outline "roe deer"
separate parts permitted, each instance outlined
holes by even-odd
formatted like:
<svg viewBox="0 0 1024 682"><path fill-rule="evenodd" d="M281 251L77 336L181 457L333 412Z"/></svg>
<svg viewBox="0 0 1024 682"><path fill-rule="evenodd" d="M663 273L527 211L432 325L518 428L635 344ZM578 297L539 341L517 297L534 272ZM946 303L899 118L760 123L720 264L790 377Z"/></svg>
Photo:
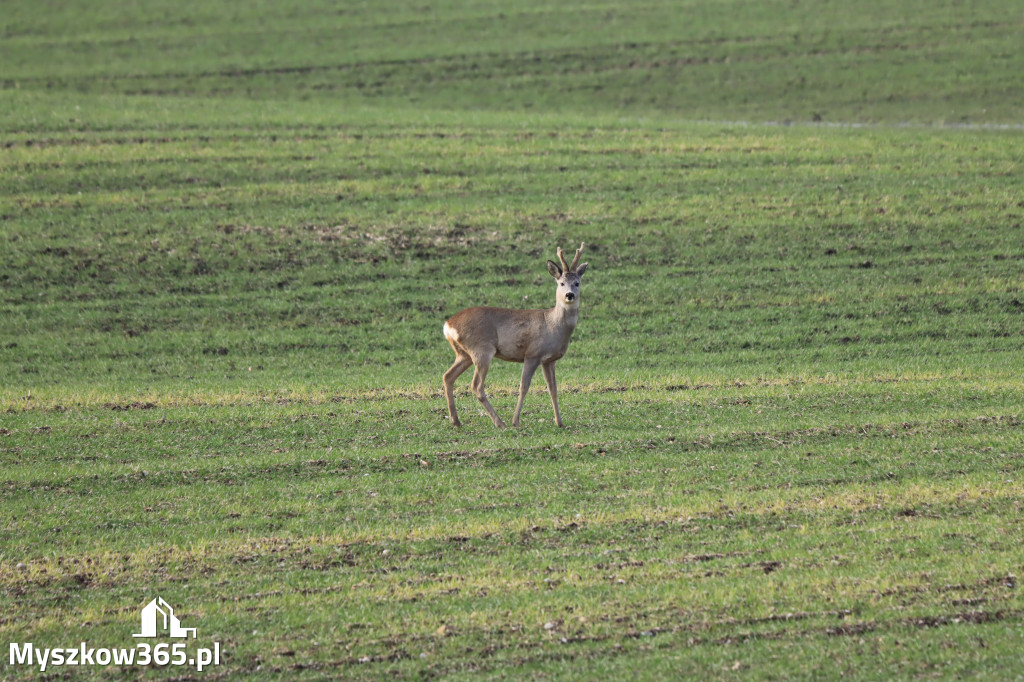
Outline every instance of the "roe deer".
<svg viewBox="0 0 1024 682"><path fill-rule="evenodd" d="M557 281L556 305L552 308L523 310L488 307L474 307L465 309L450 318L443 326L445 336L456 354L455 362L443 376L444 387L450 418L453 425L462 426L456 411L453 392L454 381L471 365L476 365L471 388L496 426L505 426L487 398L484 383L491 362L494 357L504 360L523 363L521 383L513 420L513 426L520 427L520 413L533 376L539 365L542 369L551 399L557 426L563 426L558 406L554 365L564 355L578 320L581 278L589 263L578 264L584 246L582 242L571 264L567 265L561 247L556 250L562 266L547 260L547 270Z"/></svg>

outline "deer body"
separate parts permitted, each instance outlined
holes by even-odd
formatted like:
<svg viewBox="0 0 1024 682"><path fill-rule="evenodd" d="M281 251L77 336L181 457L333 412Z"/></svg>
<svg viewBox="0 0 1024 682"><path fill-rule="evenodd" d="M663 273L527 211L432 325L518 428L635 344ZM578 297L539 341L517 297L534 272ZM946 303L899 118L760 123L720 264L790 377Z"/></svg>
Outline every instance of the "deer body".
<svg viewBox="0 0 1024 682"><path fill-rule="evenodd" d="M472 388L495 425L501 427L505 425L489 402L483 385L492 358L523 363L521 386L512 425L519 426L521 409L537 366L542 368L552 402L556 424L563 427L558 406L554 363L564 355L578 320L580 279L589 264L577 265L584 245L582 243L571 266L567 265L560 248L558 252L562 267L548 260L548 270L558 282L555 307L550 309L522 310L488 307L467 308L449 319L444 326L444 334L456 354L455 361L443 378L450 419L455 426L461 425L454 403L454 381L471 365L475 366Z"/></svg>

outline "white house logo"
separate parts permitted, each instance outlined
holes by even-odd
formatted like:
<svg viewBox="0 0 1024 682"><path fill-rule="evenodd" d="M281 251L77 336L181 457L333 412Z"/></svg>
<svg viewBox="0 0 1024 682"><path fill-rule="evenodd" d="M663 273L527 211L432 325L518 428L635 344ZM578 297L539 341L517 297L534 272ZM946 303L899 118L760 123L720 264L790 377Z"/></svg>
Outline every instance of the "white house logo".
<svg viewBox="0 0 1024 682"><path fill-rule="evenodd" d="M117 648L95 648L82 641L78 647L38 648L32 643L10 643L9 665L37 666L40 672L45 672L48 667L71 666L193 666L198 673L208 666L221 664L221 642L214 642L212 647L199 648L189 651L186 644L188 639L196 640L197 627L183 627L180 618L176 616L173 608L162 597L157 597L143 607L141 613L141 632L133 633L132 638L153 638L165 636L174 639L182 639L186 642L161 642L154 645L142 641L133 647Z"/></svg>
<svg viewBox="0 0 1024 682"><path fill-rule="evenodd" d="M141 614L141 633L133 634L134 638L147 637L157 637L162 623L162 629L172 638L187 638L190 634L194 639L196 635L196 628L183 628L178 617L174 615L173 609L164 599L157 597L144 607Z"/></svg>

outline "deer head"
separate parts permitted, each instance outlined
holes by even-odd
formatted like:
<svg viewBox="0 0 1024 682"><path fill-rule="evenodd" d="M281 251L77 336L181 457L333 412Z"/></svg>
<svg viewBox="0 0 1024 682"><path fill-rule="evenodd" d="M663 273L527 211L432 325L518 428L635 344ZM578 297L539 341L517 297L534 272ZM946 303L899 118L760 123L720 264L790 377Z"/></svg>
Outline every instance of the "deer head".
<svg viewBox="0 0 1024 682"><path fill-rule="evenodd" d="M580 248L576 250L575 256L571 264L567 264L561 247L557 248L557 254L561 263L561 267L549 259L547 265L548 270L558 283L558 289L556 295L556 305L578 306L581 277L588 267L588 263L579 264L580 256L586 243L581 243Z"/></svg>

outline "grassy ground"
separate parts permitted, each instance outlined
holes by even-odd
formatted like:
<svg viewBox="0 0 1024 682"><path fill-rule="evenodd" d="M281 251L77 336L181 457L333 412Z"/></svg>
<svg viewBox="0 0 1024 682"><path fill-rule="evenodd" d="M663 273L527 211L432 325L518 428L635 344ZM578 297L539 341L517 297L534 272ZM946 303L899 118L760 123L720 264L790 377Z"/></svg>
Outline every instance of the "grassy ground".
<svg viewBox="0 0 1024 682"><path fill-rule="evenodd" d="M689 119L1018 123L1019 12L1007 3L826 5L743 3L646 4L630 11L612 3L554 11L528 3L337 9L309 3L231 16L205 2L42 14L28 4L4 10L0 112L0 612L2 638L44 646L132 647L141 607L159 594L198 632L197 646L222 641L226 660L204 676L345 677L814 678L1019 677L1024 443L1019 423L1024 320L1020 184L1024 142L1018 129L784 126L681 121ZM465 428L447 425L439 378L452 359L439 327L466 305L549 306L554 292L543 261L587 241L581 323L558 369L566 430L555 429L542 382L535 382L520 430L495 431L461 380L458 397ZM520 366L496 363L488 380L498 413L511 417ZM180 677L188 668L50 668L55 676ZM33 669L13 666L4 675L32 680Z"/></svg>
<svg viewBox="0 0 1024 682"><path fill-rule="evenodd" d="M176 95L217 99L237 94L253 100L324 101L342 107L368 103L463 110L664 113L691 119L733 120L981 122L1020 123L1023 106L1018 91L1024 58L1018 43L1023 21L1018 4L1004 0L797 2L790 0L645 1L641 2L442 1L420 4L388 0L367 5L282 1L238 9L194 0L154 0L125 7L123 3L72 3L48 14L25 2L5 10L0 55L7 89L57 91L67 96L97 93Z"/></svg>

